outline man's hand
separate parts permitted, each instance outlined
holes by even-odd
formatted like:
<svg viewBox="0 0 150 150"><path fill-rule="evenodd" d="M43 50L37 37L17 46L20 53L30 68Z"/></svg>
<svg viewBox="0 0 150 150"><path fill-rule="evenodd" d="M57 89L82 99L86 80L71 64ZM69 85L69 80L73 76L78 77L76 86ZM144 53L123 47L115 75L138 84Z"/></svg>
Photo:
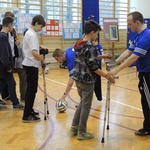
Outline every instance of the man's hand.
<svg viewBox="0 0 150 150"><path fill-rule="evenodd" d="M114 76L120 71L116 68L111 70L110 70L109 74L113 75Z"/></svg>

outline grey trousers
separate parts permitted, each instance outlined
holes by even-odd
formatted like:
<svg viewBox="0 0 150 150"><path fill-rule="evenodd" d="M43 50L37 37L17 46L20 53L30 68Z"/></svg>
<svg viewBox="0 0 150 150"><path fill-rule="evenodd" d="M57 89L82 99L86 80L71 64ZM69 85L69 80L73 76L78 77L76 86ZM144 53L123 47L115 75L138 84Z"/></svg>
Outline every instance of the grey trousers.
<svg viewBox="0 0 150 150"><path fill-rule="evenodd" d="M78 106L74 115L73 122L72 121L72 126L78 126L78 132L81 133L86 132L86 128L87 128L86 126L90 111L92 103L93 95L94 87L95 83L91 83L89 84L76 81L75 81L77 88L78 93L80 97L80 101L81 100Z"/></svg>

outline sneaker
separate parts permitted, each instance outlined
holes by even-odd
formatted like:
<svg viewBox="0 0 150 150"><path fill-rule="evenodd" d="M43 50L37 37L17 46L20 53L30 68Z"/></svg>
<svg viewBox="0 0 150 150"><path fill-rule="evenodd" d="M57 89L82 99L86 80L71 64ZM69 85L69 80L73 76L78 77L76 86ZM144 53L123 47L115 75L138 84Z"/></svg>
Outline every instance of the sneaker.
<svg viewBox="0 0 150 150"><path fill-rule="evenodd" d="M150 135L150 129L140 128L142 129L140 129L134 133L136 134L134 135L145 136Z"/></svg>
<svg viewBox="0 0 150 150"><path fill-rule="evenodd" d="M31 113L36 116L39 116L39 112L35 112L34 109L33 109Z"/></svg>
<svg viewBox="0 0 150 150"><path fill-rule="evenodd" d="M1 105L5 105L6 103L2 100L0 98L0 103Z"/></svg>
<svg viewBox="0 0 150 150"><path fill-rule="evenodd" d="M77 135L78 130L78 126L72 126L69 133L70 133L71 136L73 136Z"/></svg>
<svg viewBox="0 0 150 150"><path fill-rule="evenodd" d="M0 104L0 110L8 108L5 106Z"/></svg>
<svg viewBox="0 0 150 150"><path fill-rule="evenodd" d="M41 120L40 118L32 114L27 117L23 117L22 119L24 123L28 123L37 122Z"/></svg>
<svg viewBox="0 0 150 150"><path fill-rule="evenodd" d="M24 105L20 103L16 105L13 105L13 108L16 109L24 109Z"/></svg>
<svg viewBox="0 0 150 150"><path fill-rule="evenodd" d="M94 138L94 135L91 133L85 132L83 133L78 133L77 135L77 139L80 140L85 140Z"/></svg>

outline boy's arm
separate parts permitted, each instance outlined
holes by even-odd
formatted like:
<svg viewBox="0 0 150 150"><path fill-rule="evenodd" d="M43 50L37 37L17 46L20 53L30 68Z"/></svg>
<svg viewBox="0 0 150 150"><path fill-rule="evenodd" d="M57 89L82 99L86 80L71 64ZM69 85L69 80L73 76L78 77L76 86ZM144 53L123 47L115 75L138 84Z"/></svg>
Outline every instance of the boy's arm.
<svg viewBox="0 0 150 150"><path fill-rule="evenodd" d="M31 53L34 57L35 59L39 61L43 64L44 63L44 59L38 54L36 50L32 50Z"/></svg>
<svg viewBox="0 0 150 150"><path fill-rule="evenodd" d="M103 70L98 69L95 71L94 72L100 76L106 77L105 78L110 80L111 83L115 84L115 82L114 77L110 74L107 73L107 74L102 71Z"/></svg>
<svg viewBox="0 0 150 150"><path fill-rule="evenodd" d="M6 41L7 40L9 40L4 37L3 38L3 39L0 40L1 48L1 55L0 60L2 64L2 65L8 72L12 72L12 68L11 63L9 59L10 55L9 57L9 51L7 43L8 44Z"/></svg>

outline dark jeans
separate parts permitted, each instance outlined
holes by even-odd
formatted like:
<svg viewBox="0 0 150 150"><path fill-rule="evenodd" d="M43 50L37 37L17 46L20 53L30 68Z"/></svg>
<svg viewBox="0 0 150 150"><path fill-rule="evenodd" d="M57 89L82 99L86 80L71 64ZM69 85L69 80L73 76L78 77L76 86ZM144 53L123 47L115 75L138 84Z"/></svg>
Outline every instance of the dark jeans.
<svg viewBox="0 0 150 150"><path fill-rule="evenodd" d="M4 77L0 79L0 92L1 92L6 88L7 88L8 85L8 93L9 91L11 102L12 100L13 105L17 105L19 103L16 93L16 83L14 79L12 71L11 73L7 72L5 72L3 76Z"/></svg>
<svg viewBox="0 0 150 150"><path fill-rule="evenodd" d="M23 117L28 117L31 113L33 108L35 97L37 92L38 80L38 68L32 67L24 66L24 68L26 71L27 87L25 97L25 106L24 113Z"/></svg>
<svg viewBox="0 0 150 150"><path fill-rule="evenodd" d="M89 84L76 81L75 81L77 88L78 93L80 97L80 101L81 100L77 108L73 119L72 126L78 126L78 132L82 133L85 132L86 132L86 126L90 111L92 103L93 95L94 87L94 83L90 84L92 83Z"/></svg>
<svg viewBox="0 0 150 150"><path fill-rule="evenodd" d="M8 97L9 95L8 86L6 84L6 86L2 91L1 95L2 99L4 99Z"/></svg>
<svg viewBox="0 0 150 150"><path fill-rule="evenodd" d="M146 72L144 73L139 73L139 85L138 85L141 96L141 101L144 118L143 125L144 128L150 129L150 72Z"/></svg>
<svg viewBox="0 0 150 150"><path fill-rule="evenodd" d="M27 85L26 77L26 73L25 69L17 68L17 70L19 78L19 84L20 96L20 100L25 100L26 89Z"/></svg>

